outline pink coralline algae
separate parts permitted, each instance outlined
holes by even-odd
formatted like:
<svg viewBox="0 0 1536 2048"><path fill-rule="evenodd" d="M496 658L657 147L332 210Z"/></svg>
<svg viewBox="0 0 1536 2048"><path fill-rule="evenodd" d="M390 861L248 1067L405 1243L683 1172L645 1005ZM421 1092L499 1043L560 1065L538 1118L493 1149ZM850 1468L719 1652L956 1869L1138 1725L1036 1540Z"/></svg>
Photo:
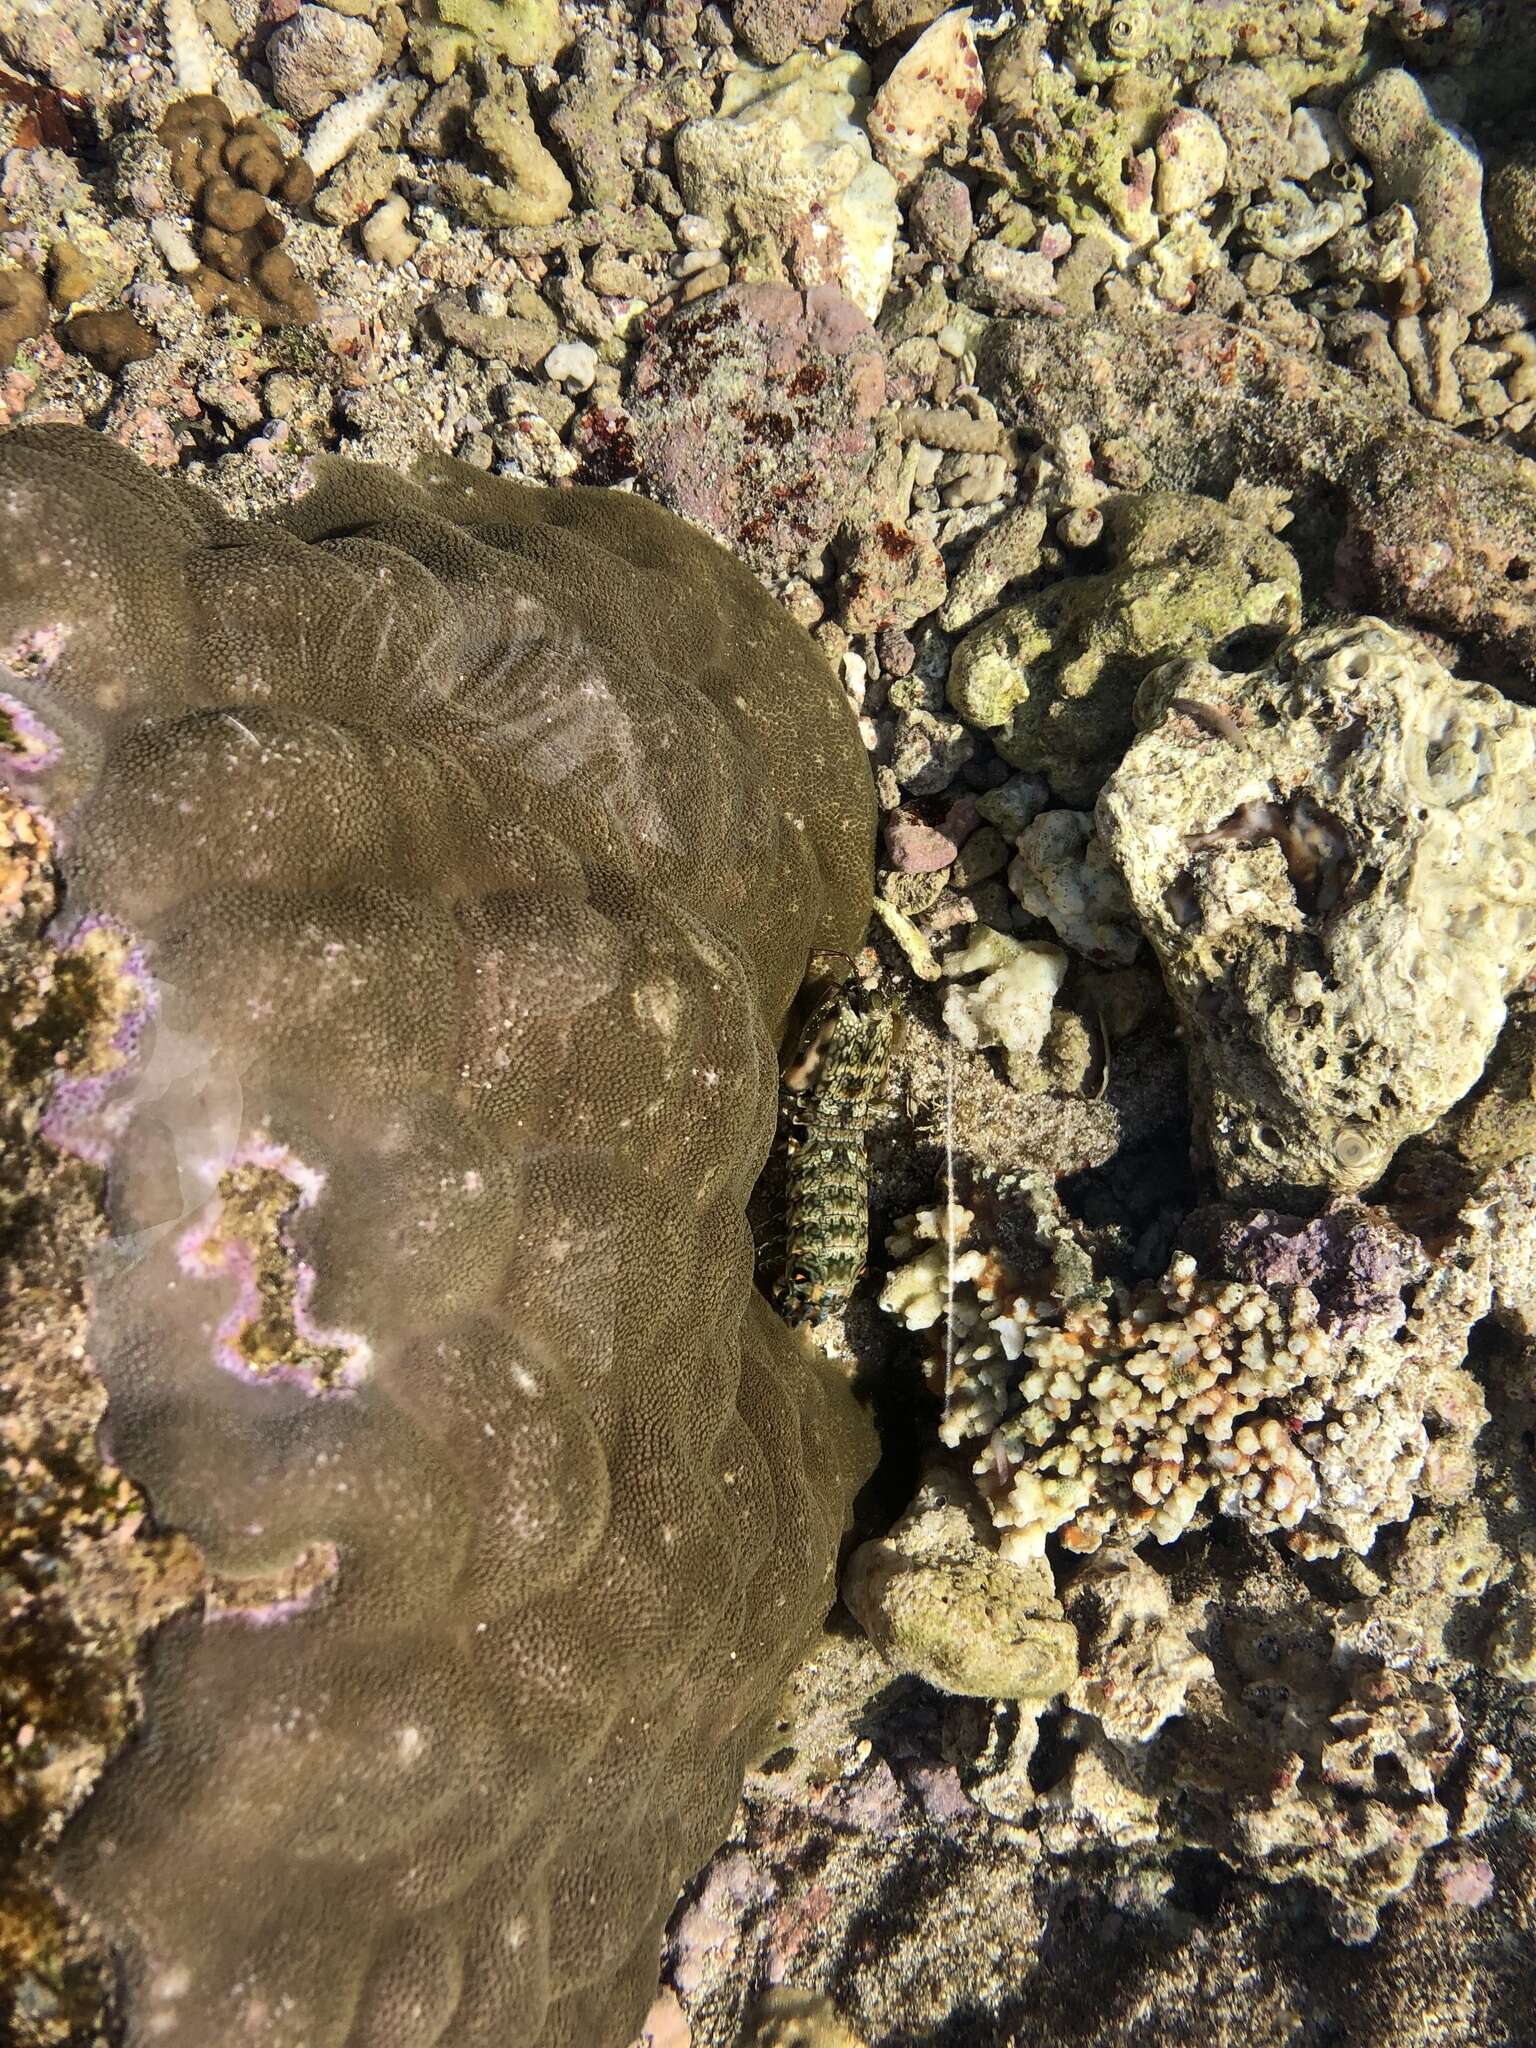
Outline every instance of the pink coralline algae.
<svg viewBox="0 0 1536 2048"><path fill-rule="evenodd" d="M865 316L835 289L821 285L803 293L775 284L736 284L683 307L657 328L640 355L628 394L634 437L648 483L662 500L726 541L764 575L782 574L818 552L845 518L874 453L871 423L886 399L881 342Z"/></svg>

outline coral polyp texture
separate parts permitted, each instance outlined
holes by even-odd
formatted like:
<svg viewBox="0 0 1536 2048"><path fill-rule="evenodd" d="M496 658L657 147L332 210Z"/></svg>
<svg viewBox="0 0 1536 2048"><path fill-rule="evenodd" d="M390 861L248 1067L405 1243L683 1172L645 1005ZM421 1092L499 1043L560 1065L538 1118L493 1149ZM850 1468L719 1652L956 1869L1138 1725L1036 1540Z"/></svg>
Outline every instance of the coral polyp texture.
<svg viewBox="0 0 1536 2048"><path fill-rule="evenodd" d="M1148 675L1137 700L1144 731L1099 796L1095 817L1188 1032L1203 1145L1223 1190L1236 1198L1282 1201L1369 1188L1407 1137L1426 1130L1476 1083L1504 1024L1506 999L1536 964L1536 716L1487 685L1455 679L1418 639L1366 618L1301 635L1252 672L1226 672L1208 661L1172 662Z"/></svg>
<svg viewBox="0 0 1536 2048"><path fill-rule="evenodd" d="M871 887L872 797L858 731L817 651L736 562L676 518L625 494L527 489L434 458L409 478L339 462L281 516L243 524L89 432L43 426L0 438L0 604L9 787L55 837L66 894L50 938L119 982L111 1051L53 1097L53 1139L104 1164L113 1254L96 1281L90 1327L113 1459L203 1552L215 1594L151 1645L142 1729L65 1832L58 1879L123 1953L130 2041L319 2048L518 2041L553 2048L625 2043L654 1989L660 1928L681 1881L718 1839L781 1679L830 1600L837 1535L870 1455L865 1423L844 1384L755 1294L745 1203L774 1133L777 1041L814 949L858 945Z"/></svg>

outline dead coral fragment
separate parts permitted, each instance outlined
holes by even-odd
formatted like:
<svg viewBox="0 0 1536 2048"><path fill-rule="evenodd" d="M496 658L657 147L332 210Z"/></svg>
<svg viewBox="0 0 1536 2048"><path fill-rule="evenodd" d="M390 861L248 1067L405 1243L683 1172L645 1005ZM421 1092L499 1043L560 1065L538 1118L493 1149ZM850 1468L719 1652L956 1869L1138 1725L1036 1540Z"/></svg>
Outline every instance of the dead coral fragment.
<svg viewBox="0 0 1536 2048"><path fill-rule="evenodd" d="M350 1333L316 1330L307 1308L315 1271L296 1251L290 1225L296 1211L314 1204L320 1189L300 1163L271 1148L256 1145L221 1174L212 1213L181 1238L179 1257L183 1270L193 1277L227 1276L237 1282L237 1298L220 1325L215 1342L218 1362L244 1378L289 1381L317 1393L337 1392L357 1383L367 1366L368 1345Z"/></svg>
<svg viewBox="0 0 1536 2048"><path fill-rule="evenodd" d="M1184 1712L1189 1691L1214 1677L1211 1659L1193 1646L1187 1616L1175 1613L1168 1580L1152 1565L1127 1548L1105 1545L1073 1579L1065 1600L1067 1615L1079 1630L1082 1647L1081 1667L1068 1695L1068 1703L1081 1712L1092 1714L1112 1741L1122 1745L1148 1744L1168 1720Z"/></svg>

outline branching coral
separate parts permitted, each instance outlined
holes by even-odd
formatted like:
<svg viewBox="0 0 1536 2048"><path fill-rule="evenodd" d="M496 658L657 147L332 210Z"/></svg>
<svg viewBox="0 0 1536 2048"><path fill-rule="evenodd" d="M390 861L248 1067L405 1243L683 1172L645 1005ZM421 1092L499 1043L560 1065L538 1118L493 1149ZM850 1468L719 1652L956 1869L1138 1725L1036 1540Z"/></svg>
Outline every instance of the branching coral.
<svg viewBox="0 0 1536 2048"><path fill-rule="evenodd" d="M1043 1251L1032 1273L973 1234L975 1212L956 1204L908 1218L890 1242L905 1263L888 1281L882 1303L911 1327L938 1328L930 1370L944 1401L943 1440L974 1448L977 1478L1010 1557L1038 1556L1053 1533L1071 1550L1094 1551L1107 1540L1172 1542L1212 1510L1234 1516L1260 1532L1281 1532L1303 1557L1368 1550L1380 1525L1407 1517L1417 1496L1459 1498L1471 1484L1470 1443L1487 1416L1476 1384L1459 1365L1467 1332L1492 1300L1486 1252L1470 1270L1453 1257L1431 1264L1413 1240L1375 1211L1346 1208L1310 1224L1265 1213L1243 1220L1199 1212L1185 1228L1206 1254L1179 1251L1158 1283L1132 1292L1065 1275L1062 1254Z"/></svg>
<svg viewBox="0 0 1536 2048"><path fill-rule="evenodd" d="M512 2039L558 2048L628 2040L654 1984L659 1929L682 1877L717 1839L776 1685L830 1595L834 1542L868 1446L848 1392L754 1295L744 1205L774 1128L777 1039L814 947L854 948L868 908L873 803L857 729L813 647L724 552L657 508L617 493L541 493L433 461L411 481L338 463L281 520L243 525L87 432L43 427L0 439L0 630L12 782L56 837L68 898L55 943L119 948L124 1028L90 1098L55 1099L57 1140L98 1147L118 1255L99 1280L90 1330L116 1460L206 1555L220 1596L157 1639L146 1683L146 1727L66 1835L59 1878L125 1952L132 2040L406 2047Z"/></svg>

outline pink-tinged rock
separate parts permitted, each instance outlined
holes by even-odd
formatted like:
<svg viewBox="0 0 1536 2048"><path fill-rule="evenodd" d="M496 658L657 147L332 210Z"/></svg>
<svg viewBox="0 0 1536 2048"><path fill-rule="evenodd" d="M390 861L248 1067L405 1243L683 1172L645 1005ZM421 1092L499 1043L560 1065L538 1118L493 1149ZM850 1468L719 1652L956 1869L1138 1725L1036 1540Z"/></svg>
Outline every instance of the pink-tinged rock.
<svg viewBox="0 0 1536 2048"><path fill-rule="evenodd" d="M903 807L887 815L883 825L887 854L891 866L899 872L909 874L933 873L949 867L958 855L959 843L944 827L927 824Z"/></svg>
<svg viewBox="0 0 1536 2048"><path fill-rule="evenodd" d="M928 1820L940 1825L946 1825L969 1817L976 1809L963 1787L957 1771L952 1765L923 1764L909 1767L904 1774L908 1787L918 1799Z"/></svg>
<svg viewBox="0 0 1536 2048"><path fill-rule="evenodd" d="M775 284L736 284L682 306L658 327L641 352L627 392L630 427L643 475L657 498L708 528L765 575L781 575L823 547L844 518L873 457L872 421L885 403L884 350L870 322L853 304L828 285L802 292Z"/></svg>
<svg viewBox="0 0 1536 2048"><path fill-rule="evenodd" d="M901 873L914 874L937 872L951 865L956 856L957 848L938 827L926 824L908 812L899 810L888 815L883 823L887 855L892 867Z"/></svg>
<svg viewBox="0 0 1536 2048"><path fill-rule="evenodd" d="M971 34L969 9L947 11L931 24L898 62L877 93L866 124L873 153L903 185L910 183L937 152L966 135L986 97L980 60Z"/></svg>
<svg viewBox="0 0 1536 2048"><path fill-rule="evenodd" d="M1437 1877L1445 1903L1452 1908L1475 1909L1485 1904L1494 1895L1495 1879L1490 1863L1482 1857L1459 1856L1438 1868Z"/></svg>
<svg viewBox="0 0 1536 2048"><path fill-rule="evenodd" d="M947 571L941 552L931 538L913 528L883 519L859 539L844 571L842 587L842 623L853 634L876 633L889 625L907 629L941 607L947 592Z"/></svg>
<svg viewBox="0 0 1536 2048"><path fill-rule="evenodd" d="M782 1983L790 1973L802 1949L826 1920L834 1904L832 1893L826 1884L818 1879L784 1900L769 1917L766 1928L767 1939L763 1958L768 1979L773 1983Z"/></svg>
<svg viewBox="0 0 1536 2048"><path fill-rule="evenodd" d="M685 1996L699 1989L709 1980L715 1960L736 1943L745 1914L763 1905L772 1895L772 1882L743 1850L726 1850L709 1865L696 1896L679 1917L668 1948L668 1975Z"/></svg>
<svg viewBox="0 0 1536 2048"><path fill-rule="evenodd" d="M149 405L121 410L115 407L109 418L110 437L155 469L169 471L179 467L181 450L170 425L162 411Z"/></svg>
<svg viewBox="0 0 1536 2048"><path fill-rule="evenodd" d="M899 679L911 674L915 662L915 648L908 634L898 626L880 629L877 639L877 649L882 671L887 677Z"/></svg>

